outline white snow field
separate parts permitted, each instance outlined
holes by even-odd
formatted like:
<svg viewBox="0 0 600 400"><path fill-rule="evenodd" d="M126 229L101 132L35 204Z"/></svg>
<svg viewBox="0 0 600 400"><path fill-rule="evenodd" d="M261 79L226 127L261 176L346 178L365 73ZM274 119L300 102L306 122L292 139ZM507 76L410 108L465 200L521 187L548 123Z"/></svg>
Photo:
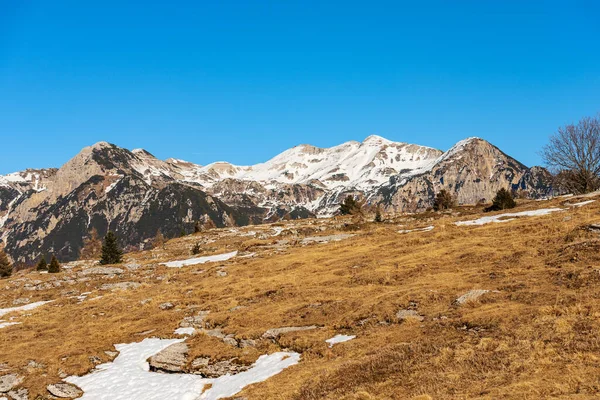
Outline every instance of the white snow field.
<svg viewBox="0 0 600 400"><path fill-rule="evenodd" d="M186 266L206 263L211 262L221 261L225 261L232 258L236 256L238 252L234 250L233 252L215 255L193 258L185 260L179 260L162 263L162 265L173 268L180 268Z"/></svg>
<svg viewBox="0 0 600 400"><path fill-rule="evenodd" d="M357 337L354 335L343 335L339 334L331 338L326 340L325 342L328 343L330 348L334 346L336 344L346 342L347 342Z"/></svg>
<svg viewBox="0 0 600 400"><path fill-rule="evenodd" d="M491 216L486 216L475 220L465 221L459 221L455 223L458 226L473 226L484 225L490 223L501 223L511 221L518 217L537 216L542 216L550 214L554 212L565 211L561 208L549 208L547 209L542 209L526 211L515 213L508 213ZM506 218L508 219L501 219Z"/></svg>
<svg viewBox="0 0 600 400"><path fill-rule="evenodd" d="M31 310L36 308L40 306L52 302L50 301L41 301L32 303L23 306L8 308L0 309L0 317L1 317L9 313L23 311Z"/></svg>
<svg viewBox="0 0 600 400"><path fill-rule="evenodd" d="M142 342L116 345L115 347L120 353L112 362L99 365L94 371L81 377L73 376L68 377L64 380L79 387L85 392L80 399L87 400L214 400L235 395L248 385L263 381L298 363L301 355L293 352L281 352L261 356L249 370L235 375L227 375L214 379L208 379L194 374L170 374L150 372L147 359L170 345L183 341L183 339L168 339L146 338ZM212 385L205 391L206 385Z"/></svg>

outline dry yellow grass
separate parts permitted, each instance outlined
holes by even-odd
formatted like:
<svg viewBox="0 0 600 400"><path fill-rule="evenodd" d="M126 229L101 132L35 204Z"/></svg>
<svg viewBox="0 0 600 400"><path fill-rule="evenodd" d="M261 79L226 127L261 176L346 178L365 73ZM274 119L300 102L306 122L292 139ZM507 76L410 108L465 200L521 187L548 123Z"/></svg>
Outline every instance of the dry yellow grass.
<svg viewBox="0 0 600 400"><path fill-rule="evenodd" d="M304 235L327 234L341 230L338 221L303 221L298 228L285 223L281 236L248 237L222 230L169 241L165 248L128 255L128 260L140 263L143 267L116 279L143 283L140 288L114 292L95 289L102 283L115 281L98 278L39 292L25 290L18 279L52 280L53 276L30 273L1 281L0 307L8 307L18 297L56 301L17 318L22 324L0 329L0 360L10 369L27 376L24 384L33 394L46 394L45 385L59 381L59 373L84 374L95 365L90 356L106 362L114 344L138 341L149 336L169 337L183 318L209 309L208 323L240 338L257 340L256 348L234 348L204 334L188 339L192 354L226 358L237 357L249 364L262 354L286 348L302 353L301 362L264 382L247 388L239 395L254 399L482 399L595 398L600 392L600 252L600 236L581 228L600 221L600 202L550 215L476 227L455 227L454 221L478 217L480 208L463 208L460 215L426 214L414 217L400 217L392 224L366 224L351 238L338 242L300 246L290 230L295 229ZM208 255L237 249L257 253L257 257L171 269L157 264L166 260L190 257L189 250L198 240ZM319 329L283 335L277 344L260 338L269 327L317 325ZM476 301L458 307L453 300L473 288L494 290ZM324 340L338 333L358 335L355 340L328 348ZM527 202L514 211L559 206L565 199L546 202ZM425 319L396 320L397 310L415 308ZM435 225L433 232L397 233L399 224L405 229ZM65 294L68 290L77 293L92 291L92 296L81 303ZM157 305L169 300L176 308L162 312ZM41 369L27 367L29 359L45 364ZM286 239L295 245L279 248L276 241ZM223 265L228 276L217 275ZM246 228L264 232L269 228Z"/></svg>

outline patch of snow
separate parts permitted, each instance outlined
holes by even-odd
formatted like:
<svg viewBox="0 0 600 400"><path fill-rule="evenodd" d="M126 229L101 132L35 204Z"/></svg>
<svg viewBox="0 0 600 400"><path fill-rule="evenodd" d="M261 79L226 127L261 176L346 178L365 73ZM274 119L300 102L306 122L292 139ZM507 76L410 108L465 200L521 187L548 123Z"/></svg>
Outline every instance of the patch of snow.
<svg viewBox="0 0 600 400"><path fill-rule="evenodd" d="M542 209L526 211L515 213L508 213L491 216L486 216L475 220L465 221L459 221L454 224L460 226L473 226L484 225L490 223L501 223L511 221L515 219L513 218L532 216L541 216L548 215L554 212L565 211L561 208L549 208L547 209ZM508 219L501 219L506 218Z"/></svg>
<svg viewBox="0 0 600 400"><path fill-rule="evenodd" d="M208 379L194 374L163 374L149 371L148 358L173 344L183 342L183 339L168 339L146 338L142 342L116 345L115 347L119 354L112 362L99 365L94 371L81 377L71 376L64 381L77 385L85 392L80 400L197 400L214 400L233 396L248 385L263 381L298 363L301 355L294 352L281 352L261 356L249 370L233 375L227 375L214 379ZM204 391L206 385L212 385L208 390Z"/></svg>
<svg viewBox="0 0 600 400"><path fill-rule="evenodd" d="M53 302L51 301L39 301L22 306L9 308L0 309L0 317L1 317L9 313L23 311L31 310L48 303Z"/></svg>
<svg viewBox="0 0 600 400"><path fill-rule="evenodd" d="M195 328L191 327L183 327L175 330L174 333L178 335L190 335L194 334L195 330Z"/></svg>
<svg viewBox="0 0 600 400"><path fill-rule="evenodd" d="M347 342L357 337L354 335L343 335L339 334L331 338L326 340L325 342L328 343L330 348L331 348L336 344L346 342Z"/></svg>
<svg viewBox="0 0 600 400"><path fill-rule="evenodd" d="M20 324L20 322L12 322L0 321L0 329L10 326Z"/></svg>
<svg viewBox="0 0 600 400"><path fill-rule="evenodd" d="M592 203L596 201L597 200L587 200L589 201L585 201L577 203L571 204L567 204L571 207L581 207Z"/></svg>
<svg viewBox="0 0 600 400"><path fill-rule="evenodd" d="M398 233L404 234L414 232L425 232L430 231L434 229L434 226L428 226L428 227L412 229L408 230L399 230Z"/></svg>
<svg viewBox="0 0 600 400"><path fill-rule="evenodd" d="M185 260L169 261L171 262L162 263L162 265L173 268L180 268L186 266L206 263L208 262L225 261L232 258L236 256L238 252L234 250L233 252L215 255L193 258Z"/></svg>

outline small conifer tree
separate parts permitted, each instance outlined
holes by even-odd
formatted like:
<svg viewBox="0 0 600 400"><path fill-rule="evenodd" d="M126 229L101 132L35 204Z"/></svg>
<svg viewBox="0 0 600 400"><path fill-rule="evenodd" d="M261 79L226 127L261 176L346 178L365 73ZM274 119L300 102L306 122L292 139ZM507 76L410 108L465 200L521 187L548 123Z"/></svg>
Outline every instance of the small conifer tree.
<svg viewBox="0 0 600 400"><path fill-rule="evenodd" d="M0 278L4 277L8 277L12 274L13 270L13 266L5 252L2 250L0 250Z"/></svg>
<svg viewBox="0 0 600 400"><path fill-rule="evenodd" d="M37 271L47 271L48 269L48 265L46 261L44 256L42 256L37 265L36 268Z"/></svg>
<svg viewBox="0 0 600 400"><path fill-rule="evenodd" d="M165 239L164 236L160 230L158 230L155 237L153 241L153 247L157 248L162 247L164 248L165 243Z"/></svg>
<svg viewBox="0 0 600 400"><path fill-rule="evenodd" d="M201 248L199 243L197 243L193 246L192 250L192 254L195 255L199 254L201 252Z"/></svg>
<svg viewBox="0 0 600 400"><path fill-rule="evenodd" d="M516 203L511 193L506 189L502 187L497 193L493 200L492 206L487 208L486 211L494 211L508 209L516 207Z"/></svg>
<svg viewBox="0 0 600 400"><path fill-rule="evenodd" d="M443 189L439 192L438 192L434 201L433 208L435 211L439 211L452 208L454 204L453 196L446 190Z"/></svg>
<svg viewBox="0 0 600 400"><path fill-rule="evenodd" d="M104 265L109 264L117 264L122 262L122 251L118 245L117 240L118 242L117 236L110 230L105 237L104 242L102 248L102 254L100 264Z"/></svg>
<svg viewBox="0 0 600 400"><path fill-rule="evenodd" d="M182 227L180 233L180 237L185 237L187 234L185 230L186 229Z"/></svg>
<svg viewBox="0 0 600 400"><path fill-rule="evenodd" d="M200 221L197 221L194 226L194 233L198 233L202 231L202 225L201 227Z"/></svg>
<svg viewBox="0 0 600 400"><path fill-rule="evenodd" d="M378 205L376 209L375 218L374 217L374 222L379 223L383 222L383 219L380 206Z"/></svg>
<svg viewBox="0 0 600 400"><path fill-rule="evenodd" d="M51 259L51 261L48 267L48 272L51 273L56 273L60 272L60 265L56 257L53 255Z"/></svg>

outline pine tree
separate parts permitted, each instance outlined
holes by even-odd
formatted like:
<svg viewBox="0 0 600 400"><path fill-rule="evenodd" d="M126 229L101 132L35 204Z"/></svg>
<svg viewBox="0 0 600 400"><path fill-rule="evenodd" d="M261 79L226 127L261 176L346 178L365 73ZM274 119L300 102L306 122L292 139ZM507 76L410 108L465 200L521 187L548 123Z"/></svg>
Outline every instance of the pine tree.
<svg viewBox="0 0 600 400"><path fill-rule="evenodd" d="M44 256L42 256L36 267L36 270L39 271L47 271L48 269L48 265L46 261Z"/></svg>
<svg viewBox="0 0 600 400"><path fill-rule="evenodd" d="M447 190L442 189L441 191L437 193L436 197L433 204L433 208L435 211L439 211L452 208L454 204L454 200L451 194Z"/></svg>
<svg viewBox="0 0 600 400"><path fill-rule="evenodd" d="M383 219L380 206L378 205L376 209L376 213L375 215L374 222L379 223L383 222Z"/></svg>
<svg viewBox="0 0 600 400"><path fill-rule="evenodd" d="M182 227L180 233L180 237L185 237L187 234L185 230L186 229Z"/></svg>
<svg viewBox="0 0 600 400"><path fill-rule="evenodd" d="M194 233L198 233L202 231L202 227L199 220L195 224L194 229Z"/></svg>
<svg viewBox="0 0 600 400"><path fill-rule="evenodd" d="M100 264L106 265L107 264L117 264L122 262L122 251L119 247L117 241L118 240L116 236L113 232L109 231L105 237L104 242L102 248L102 254Z"/></svg>
<svg viewBox="0 0 600 400"><path fill-rule="evenodd" d="M192 250L192 254L195 255L199 254L201 252L201 248L199 243L197 243L193 246Z"/></svg>
<svg viewBox="0 0 600 400"><path fill-rule="evenodd" d="M51 261L48 267L48 272L51 273L56 273L60 272L60 265L56 257L53 255L51 259Z"/></svg>
<svg viewBox="0 0 600 400"><path fill-rule="evenodd" d="M355 212L358 205L358 204L352 195L348 195L345 199L343 203L340 204L340 206L339 210L342 216L343 215L353 215Z"/></svg>
<svg viewBox="0 0 600 400"><path fill-rule="evenodd" d="M516 207L516 203L511 193L506 189L502 187L497 193L493 200L493 205L485 209L485 211L495 211L513 208Z"/></svg>
<svg viewBox="0 0 600 400"><path fill-rule="evenodd" d="M4 277L8 277L12 274L13 268L13 266L5 252L2 250L0 250L0 278Z"/></svg>

